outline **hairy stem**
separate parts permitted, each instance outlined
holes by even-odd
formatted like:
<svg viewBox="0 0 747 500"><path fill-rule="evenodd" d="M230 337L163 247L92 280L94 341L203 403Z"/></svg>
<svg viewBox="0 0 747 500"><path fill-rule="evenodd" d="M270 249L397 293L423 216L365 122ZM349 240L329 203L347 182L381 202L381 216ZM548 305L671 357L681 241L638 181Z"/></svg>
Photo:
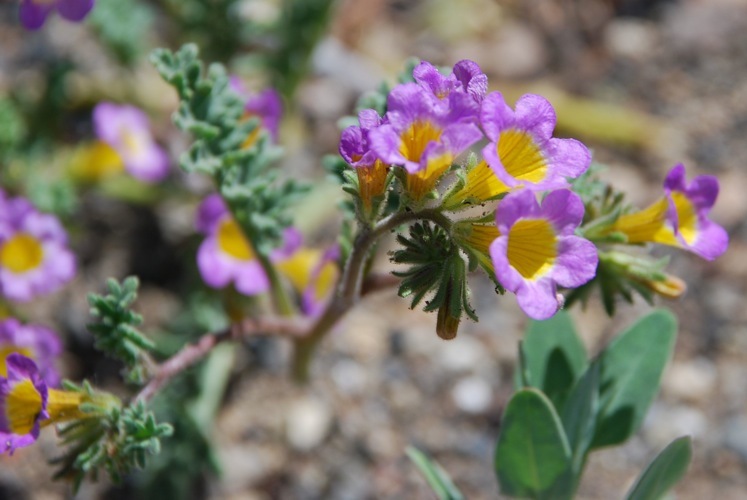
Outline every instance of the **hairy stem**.
<svg viewBox="0 0 747 500"><path fill-rule="evenodd" d="M266 317L264 318L248 318L225 329L204 335L196 342L185 346L164 362L153 367L154 374L150 380L135 397L135 401L147 402L175 376L202 360L214 347L223 342L239 340L248 337L266 335L279 335L293 337L297 337L305 334L309 327L308 322L278 317Z"/></svg>

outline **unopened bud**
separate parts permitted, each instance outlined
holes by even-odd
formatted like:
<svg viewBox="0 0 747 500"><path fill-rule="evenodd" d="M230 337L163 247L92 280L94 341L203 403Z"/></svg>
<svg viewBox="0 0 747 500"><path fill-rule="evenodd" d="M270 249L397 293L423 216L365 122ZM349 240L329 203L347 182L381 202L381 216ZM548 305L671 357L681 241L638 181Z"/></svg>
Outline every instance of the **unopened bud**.
<svg viewBox="0 0 747 500"><path fill-rule="evenodd" d="M451 340L456 337L460 321L460 317L455 317L450 314L448 304L443 304L438 311L436 330L439 337L445 340Z"/></svg>

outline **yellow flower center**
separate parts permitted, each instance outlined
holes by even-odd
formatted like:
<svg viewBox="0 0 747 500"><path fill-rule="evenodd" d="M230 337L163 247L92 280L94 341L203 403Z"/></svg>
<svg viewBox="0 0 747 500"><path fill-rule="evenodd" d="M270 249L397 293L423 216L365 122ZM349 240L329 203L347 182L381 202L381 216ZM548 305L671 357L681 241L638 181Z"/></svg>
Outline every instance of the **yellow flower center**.
<svg viewBox="0 0 747 500"><path fill-rule="evenodd" d="M678 219L678 231L688 245L692 245L695 241L698 231L697 223L698 219L695 207L685 194L678 192L672 192L671 196L674 203Z"/></svg>
<svg viewBox="0 0 747 500"><path fill-rule="evenodd" d="M499 139L497 143L497 153L507 173L516 179L536 183L545 179L548 169L548 164L536 142L528 132L514 129L509 129L500 133Z"/></svg>
<svg viewBox="0 0 747 500"><path fill-rule="evenodd" d="M291 257L277 264L278 269L291 283L294 289L300 293L304 292L311 283L313 276L313 272L323 255L320 250L314 249L302 248L294 253ZM316 283L314 283L314 298L318 301L324 299L333 288L337 280L338 271L334 262L329 262L324 264L317 277Z"/></svg>
<svg viewBox="0 0 747 500"><path fill-rule="evenodd" d="M9 425L9 431L18 435L28 434L33 428L37 418L42 409L42 398L31 380L25 379L15 385L6 397L5 408L7 421Z"/></svg>
<svg viewBox="0 0 747 500"><path fill-rule="evenodd" d="M16 345L7 344L5 345L0 345L0 376L7 377L7 370L6 359L10 354L17 353L30 358L33 358L33 352L28 348L23 348L15 346Z"/></svg>
<svg viewBox="0 0 747 500"><path fill-rule="evenodd" d="M428 121L415 121L400 135L400 145L399 152L408 160L416 163L420 162L423 154L427 146L432 142L438 142L443 131Z"/></svg>
<svg viewBox="0 0 747 500"><path fill-rule="evenodd" d="M489 248L493 241L498 238L500 234L496 226L484 224L472 224L470 228L470 233L464 239L468 246L477 251L476 254L479 263L493 274L494 270L492 260L489 254Z"/></svg>
<svg viewBox="0 0 747 500"><path fill-rule="evenodd" d="M458 209L466 203L478 204L493 199L502 194L507 193L509 189L495 174L485 161L483 160L468 171L466 175L466 180L464 186L457 192L451 195L444 203L445 208L452 210Z"/></svg>
<svg viewBox="0 0 747 500"><path fill-rule="evenodd" d="M521 219L512 226L509 232L507 254L509 264L513 267L527 280L535 280L541 277L551 269L557 256L556 241L556 235L550 223L543 219Z"/></svg>
<svg viewBox="0 0 747 500"><path fill-rule="evenodd" d="M36 268L42 263L44 255L44 251L42 246L38 239L28 233L20 232L12 237L0 246L0 266L8 269L12 272L18 274L27 272Z"/></svg>
<svg viewBox="0 0 747 500"><path fill-rule="evenodd" d="M221 250L235 258L241 260L250 260L254 258L254 254L249 243L246 238L243 232L236 222L231 217L225 217L219 224L217 235L218 246Z"/></svg>
<svg viewBox="0 0 747 500"><path fill-rule="evenodd" d="M147 146L148 141L148 137L141 132L134 132L124 127L120 132L120 136L124 147L131 156L138 156L144 152Z"/></svg>

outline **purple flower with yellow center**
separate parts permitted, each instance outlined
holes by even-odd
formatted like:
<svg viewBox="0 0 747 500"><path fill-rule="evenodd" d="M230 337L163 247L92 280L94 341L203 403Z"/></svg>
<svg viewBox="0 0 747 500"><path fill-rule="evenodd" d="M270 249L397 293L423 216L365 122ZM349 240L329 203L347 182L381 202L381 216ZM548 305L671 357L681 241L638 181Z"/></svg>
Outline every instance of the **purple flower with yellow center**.
<svg viewBox="0 0 747 500"><path fill-rule="evenodd" d="M515 293L520 306L529 317L540 320L553 316L559 308L556 285L569 288L577 287L589 281L595 276L598 259L596 248L590 241L574 235L575 228L581 223L584 213L584 205L579 196L568 190L559 190L548 193L540 206L533 191L522 189L507 195L499 204L496 214L496 226L500 235L490 246L490 253L498 282L507 290Z"/></svg>
<svg viewBox="0 0 747 500"><path fill-rule="evenodd" d="M19 11L19 18L22 24L26 29L33 30L39 29L45 22L49 14L55 9L66 21L79 22L90 12L94 5L94 0L21 0Z"/></svg>
<svg viewBox="0 0 747 500"><path fill-rule="evenodd" d="M169 172L170 162L167 154L155 141L151 133L149 120L147 116L142 110L130 105L119 105L109 102L102 102L95 107L93 113L94 127L98 138L113 148L121 158L126 170L135 177L145 182L158 182L167 176Z"/></svg>
<svg viewBox="0 0 747 500"><path fill-rule="evenodd" d="M620 216L610 230L626 234L628 243L644 243L651 242L684 248L708 260L713 260L725 252L728 246L728 235L724 228L708 219L708 214L715 202L719 191L719 185L716 177L704 175L696 176L687 186L684 165L678 163L668 174L664 183L665 196L643 210Z"/></svg>
<svg viewBox="0 0 747 500"><path fill-rule="evenodd" d="M372 200L376 197L380 196L385 192L388 167L376 154L371 148L369 137L370 131L381 125L383 120L374 109L365 109L360 112L358 117L360 126L351 126L342 131L339 149L339 153L355 170L358 177L360 195L365 207L370 210L372 206Z"/></svg>
<svg viewBox="0 0 747 500"><path fill-rule="evenodd" d="M288 257L277 261L276 266L280 273L288 279L293 287L301 296L301 306L303 313L309 316L315 316L322 312L324 306L332 294L340 274L337 262L340 256L339 247L335 245L325 250L306 248L299 248Z"/></svg>
<svg viewBox="0 0 747 500"><path fill-rule="evenodd" d="M229 82L231 89L235 91L245 102L245 108L244 119L248 119L254 117L258 118L260 122L260 126L254 129L249 135L242 146L248 148L255 144L258 138L260 133L263 129L269 133L274 143L278 141L279 128L283 110L282 99L275 89L269 88L257 93L251 93L237 76L232 76Z"/></svg>
<svg viewBox="0 0 747 500"><path fill-rule="evenodd" d="M482 138L482 134L476 124L477 104L471 96L464 92L451 92L442 101L430 91L415 83L406 83L397 86L389 93L387 105L386 123L368 132L371 148L384 163L403 166L408 172L406 187L408 193L416 202L433 190L438 180L453 163L458 155Z"/></svg>
<svg viewBox="0 0 747 500"><path fill-rule="evenodd" d="M590 164L591 156L587 148L578 140L553 138L552 134L556 124L556 116L552 105L542 96L531 94L524 95L517 102L514 112L506 102L500 92L492 92L483 100L481 112L481 124L490 142L483 150L483 156L499 180L509 188L523 186L532 190L548 190L568 187L567 178L575 178L584 173Z"/></svg>
<svg viewBox="0 0 747 500"><path fill-rule="evenodd" d="M67 245L67 234L55 216L38 212L28 200L18 197L5 201L0 214L0 294L10 300L23 302L54 291L73 278L76 269L74 257Z"/></svg>
<svg viewBox="0 0 747 500"><path fill-rule="evenodd" d="M8 355L6 362L7 374L0 377L0 453L8 452L12 454L18 448L30 445L39 437L40 427L90 416L79 409L86 396L81 393L49 389L35 363L30 359L18 353Z"/></svg>
<svg viewBox="0 0 747 500"><path fill-rule="evenodd" d="M413 71L413 76L416 82L433 93L439 100L447 97L453 92L463 92L468 94L478 103L484 99L488 86L488 79L475 62L468 60L462 60L455 64L451 75L445 76L434 66L427 61L423 61L416 66Z"/></svg>
<svg viewBox="0 0 747 500"><path fill-rule="evenodd" d="M59 375L54 366L55 359L61 352L61 343L57 335L50 329L40 325L22 325L15 317L0 321L0 376L7 376L6 360L12 353L18 353L34 360L39 367L42 378L48 386L57 386L60 380Z"/></svg>
<svg viewBox="0 0 747 500"><path fill-rule="evenodd" d="M237 291L246 295L255 295L267 291L271 285L248 240L219 195L213 194L204 199L198 210L196 228L207 236L198 249L197 258L198 268L205 283L214 288L222 288L233 283Z"/></svg>

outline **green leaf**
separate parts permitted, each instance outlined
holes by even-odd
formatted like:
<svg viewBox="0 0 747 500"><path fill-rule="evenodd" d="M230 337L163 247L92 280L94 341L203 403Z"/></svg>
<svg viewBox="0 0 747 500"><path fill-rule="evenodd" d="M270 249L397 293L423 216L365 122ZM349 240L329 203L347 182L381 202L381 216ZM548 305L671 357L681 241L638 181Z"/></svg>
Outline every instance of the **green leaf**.
<svg viewBox="0 0 747 500"><path fill-rule="evenodd" d="M640 477L625 499L630 500L656 500L662 498L666 492L678 482L687 470L692 454L691 438L686 435L675 440L666 447L649 465Z"/></svg>
<svg viewBox="0 0 747 500"><path fill-rule="evenodd" d="M411 446L406 449L406 453L410 459L418 468L423 475L430 486L440 500L462 500L464 497L454 484L449 476L439 464L417 449Z"/></svg>
<svg viewBox="0 0 747 500"><path fill-rule="evenodd" d="M600 355L599 361L601 365L600 408L592 449L622 443L639 428L648 409L658 391L663 370L673 350L677 327L675 317L667 310L656 310L636 323L630 328L618 336Z"/></svg>
<svg viewBox="0 0 747 500"><path fill-rule="evenodd" d="M600 364L592 363L573 388L562 411L561 420L571 449L572 459L572 470L575 477L579 476L582 470L587 452L594 436L598 409L598 398L600 371ZM574 490L576 481L574 481Z"/></svg>
<svg viewBox="0 0 747 500"><path fill-rule="evenodd" d="M495 453L495 467L502 494L538 498L556 498L559 496L551 491L558 480L567 474L571 466L571 452L558 416L548 398L536 389L523 389L514 394L507 406L502 419L502 427Z"/></svg>
<svg viewBox="0 0 747 500"><path fill-rule="evenodd" d="M526 376L531 387L536 387L546 394L558 411L562 411L564 403L574 383L581 375L588 365L587 355L583 344L577 334L570 317L566 312L560 311L550 319L543 321L532 321L521 345Z"/></svg>

